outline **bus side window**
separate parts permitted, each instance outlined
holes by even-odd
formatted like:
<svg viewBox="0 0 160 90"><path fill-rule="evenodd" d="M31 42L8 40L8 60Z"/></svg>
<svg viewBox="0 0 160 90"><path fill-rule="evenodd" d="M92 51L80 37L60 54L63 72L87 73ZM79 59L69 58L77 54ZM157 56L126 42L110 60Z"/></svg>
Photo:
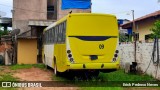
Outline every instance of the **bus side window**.
<svg viewBox="0 0 160 90"><path fill-rule="evenodd" d="M52 40L51 41L52 37L52 30L51 28L49 34L50 32L50 44Z"/></svg>
<svg viewBox="0 0 160 90"><path fill-rule="evenodd" d="M64 43L63 36L64 28L64 24L62 22L61 27L61 42Z"/></svg>
<svg viewBox="0 0 160 90"><path fill-rule="evenodd" d="M50 29L50 43L52 43L52 29Z"/></svg>
<svg viewBox="0 0 160 90"><path fill-rule="evenodd" d="M65 23L64 21L63 26L62 39L63 43L65 43L65 39L66 27L66 21Z"/></svg>
<svg viewBox="0 0 160 90"><path fill-rule="evenodd" d="M49 29L47 32L48 33L47 36L48 36L47 39L48 37L47 43L49 44L50 39L49 35L50 37L49 33Z"/></svg>
<svg viewBox="0 0 160 90"><path fill-rule="evenodd" d="M51 37L50 32L52 30L49 30L48 33L49 33L48 37L49 39L48 43L50 44L50 38L51 40L50 35Z"/></svg>
<svg viewBox="0 0 160 90"><path fill-rule="evenodd" d="M54 42L55 44L56 32L56 28L54 26Z"/></svg>
<svg viewBox="0 0 160 90"><path fill-rule="evenodd" d="M57 32L58 30L56 25L55 30L55 43L57 43L57 39L58 39L57 35L58 33Z"/></svg>
<svg viewBox="0 0 160 90"><path fill-rule="evenodd" d="M52 43L54 43L54 28L52 28L52 38L51 36L52 40Z"/></svg>
<svg viewBox="0 0 160 90"><path fill-rule="evenodd" d="M46 31L46 44L48 44L48 31Z"/></svg>
<svg viewBox="0 0 160 90"><path fill-rule="evenodd" d="M45 32L43 35L43 44L47 44L45 42Z"/></svg>
<svg viewBox="0 0 160 90"><path fill-rule="evenodd" d="M61 44L62 42L62 24L60 24L59 27L59 39L61 40L59 40Z"/></svg>
<svg viewBox="0 0 160 90"><path fill-rule="evenodd" d="M51 34L50 39L51 37L50 41L51 39L51 43L53 43L53 27L51 30Z"/></svg>
<svg viewBox="0 0 160 90"><path fill-rule="evenodd" d="M53 45L53 27L51 30L51 42Z"/></svg>
<svg viewBox="0 0 160 90"><path fill-rule="evenodd" d="M59 32L59 26L57 26L57 44L59 41L59 34L58 36Z"/></svg>
<svg viewBox="0 0 160 90"><path fill-rule="evenodd" d="M59 24L57 27L57 36L58 34L57 39L57 43L59 43Z"/></svg>
<svg viewBox="0 0 160 90"><path fill-rule="evenodd" d="M47 45L49 42L49 30L47 30Z"/></svg>
<svg viewBox="0 0 160 90"><path fill-rule="evenodd" d="M61 27L60 29L60 25L58 25L58 43L62 42L61 41L60 32Z"/></svg>
<svg viewBox="0 0 160 90"><path fill-rule="evenodd" d="M46 31L44 34L44 38L43 36L44 40L44 44L46 44Z"/></svg>

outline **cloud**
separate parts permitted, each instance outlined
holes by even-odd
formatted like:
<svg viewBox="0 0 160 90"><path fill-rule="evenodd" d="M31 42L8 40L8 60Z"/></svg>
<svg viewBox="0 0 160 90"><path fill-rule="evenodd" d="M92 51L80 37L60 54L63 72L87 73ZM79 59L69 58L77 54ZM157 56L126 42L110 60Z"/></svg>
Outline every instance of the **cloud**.
<svg viewBox="0 0 160 90"><path fill-rule="evenodd" d="M146 0L148 1L144 0L92 0L92 12L99 13L107 13L111 14L109 13L113 14L114 13L118 18L129 19L131 20L132 18L132 16L126 15L129 11L131 14L131 10L135 10L135 18L141 17L142 16L153 12L159 10L160 6L160 4L157 3L157 0Z"/></svg>
<svg viewBox="0 0 160 90"><path fill-rule="evenodd" d="M0 3L0 10L1 12L5 12L7 14L3 17L12 17L12 13L11 12L13 5L13 0L1 0Z"/></svg>
<svg viewBox="0 0 160 90"><path fill-rule="evenodd" d="M131 21L132 17L131 15L125 15L130 12L131 14L131 10L135 10L135 18L141 17L142 16L153 12L159 10L160 6L160 4L158 4L157 0L146 0L148 1L144 0L92 0L92 12L97 13L105 13L114 14L119 18L126 19L130 19ZM6 12L8 14L4 17L12 17L12 13L11 12L13 4L13 0L1 0L0 3L0 11Z"/></svg>

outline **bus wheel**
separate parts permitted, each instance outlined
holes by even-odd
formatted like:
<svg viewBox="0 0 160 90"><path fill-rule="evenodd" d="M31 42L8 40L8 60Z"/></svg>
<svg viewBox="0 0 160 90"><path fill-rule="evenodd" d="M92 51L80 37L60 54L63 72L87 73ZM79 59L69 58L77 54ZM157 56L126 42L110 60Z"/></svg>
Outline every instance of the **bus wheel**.
<svg viewBox="0 0 160 90"><path fill-rule="evenodd" d="M94 74L95 77L99 77L98 76L100 72L99 71L95 71Z"/></svg>
<svg viewBox="0 0 160 90"><path fill-rule="evenodd" d="M59 76L59 72L57 70L56 60L54 60L54 74L57 76ZM54 57L54 59L55 59L55 58Z"/></svg>
<svg viewBox="0 0 160 90"><path fill-rule="evenodd" d="M96 78L94 79L98 78L99 72L100 71L97 70L89 72L90 79L91 78Z"/></svg>
<svg viewBox="0 0 160 90"><path fill-rule="evenodd" d="M47 69L48 69L48 66L46 62L45 55L44 56L44 64Z"/></svg>

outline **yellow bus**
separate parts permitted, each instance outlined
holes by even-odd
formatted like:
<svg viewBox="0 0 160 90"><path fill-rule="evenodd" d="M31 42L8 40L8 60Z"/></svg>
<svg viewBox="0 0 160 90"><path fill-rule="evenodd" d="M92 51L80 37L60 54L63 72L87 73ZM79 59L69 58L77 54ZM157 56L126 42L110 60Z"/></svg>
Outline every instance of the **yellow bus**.
<svg viewBox="0 0 160 90"><path fill-rule="evenodd" d="M48 66L54 69L54 70L55 75L57 75L61 72L72 71L78 71L78 70L90 72L89 71L95 72L98 76L99 71L108 72L110 71L119 69L119 62L118 54L119 52L117 48L118 44L118 38L119 36L117 19L114 15L102 14L82 13L74 13L68 15L56 22L47 27L44 31L44 40L43 53L44 63Z"/></svg>

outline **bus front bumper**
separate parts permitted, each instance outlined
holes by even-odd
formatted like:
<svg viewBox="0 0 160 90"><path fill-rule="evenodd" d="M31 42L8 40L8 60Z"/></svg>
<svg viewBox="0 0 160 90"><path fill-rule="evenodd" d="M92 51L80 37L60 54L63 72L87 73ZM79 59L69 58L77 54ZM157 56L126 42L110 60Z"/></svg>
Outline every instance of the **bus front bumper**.
<svg viewBox="0 0 160 90"><path fill-rule="evenodd" d="M69 64L67 65L68 69L119 69L120 67L119 63L86 63L84 64Z"/></svg>

